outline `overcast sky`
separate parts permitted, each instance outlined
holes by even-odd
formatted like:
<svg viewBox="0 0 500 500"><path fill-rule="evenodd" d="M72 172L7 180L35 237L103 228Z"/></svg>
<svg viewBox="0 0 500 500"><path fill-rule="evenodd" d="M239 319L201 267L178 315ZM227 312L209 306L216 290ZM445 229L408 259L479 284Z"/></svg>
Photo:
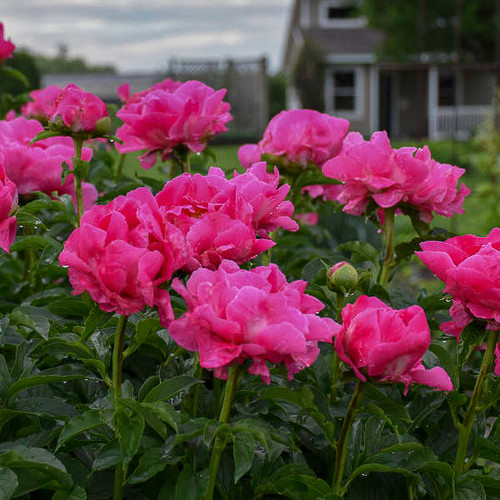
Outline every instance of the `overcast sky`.
<svg viewBox="0 0 500 500"><path fill-rule="evenodd" d="M292 0L0 0L0 21L4 23L5 35L20 47L26 47L41 54L56 55L58 44L65 43L69 49L69 55L83 57L92 63L112 63L122 72L144 72L165 69L171 57L184 58L268 57L272 71L279 69L283 55L285 32L291 12Z"/></svg>

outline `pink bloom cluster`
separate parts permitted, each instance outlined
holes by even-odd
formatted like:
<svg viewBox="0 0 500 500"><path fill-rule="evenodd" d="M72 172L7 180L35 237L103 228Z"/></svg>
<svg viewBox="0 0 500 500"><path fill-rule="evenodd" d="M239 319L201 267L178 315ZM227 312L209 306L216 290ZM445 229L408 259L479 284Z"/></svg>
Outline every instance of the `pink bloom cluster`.
<svg viewBox="0 0 500 500"><path fill-rule="evenodd" d="M72 139L68 137L55 137L29 144L38 133L44 131L42 126L37 120L30 120L20 117L9 121L0 121L0 153L3 157L3 165L8 176L16 184L19 195L31 194L35 191L41 191L50 195L54 192L60 194L69 194L75 197L74 190L74 179L72 174L68 174L63 185L61 179L63 161L71 166L73 157L75 153ZM88 183L83 183L84 204L87 210L97 199L97 192L94 186ZM84 147L82 153L84 161L90 161L93 151Z"/></svg>
<svg viewBox="0 0 500 500"><path fill-rule="evenodd" d="M359 379L365 381L367 376L380 382L401 383L405 384L405 395L411 383L417 383L443 390L452 391L453 387L447 372L438 366L428 370L422 365L422 357L429 348L431 339L430 332L425 313L419 306L413 306L403 310L394 310L375 297L360 296L354 304L348 304L342 311L343 325L335 340L335 349L341 359L351 367Z"/></svg>
<svg viewBox="0 0 500 500"><path fill-rule="evenodd" d="M260 159L262 154L267 154L278 158L285 167L297 168L320 167L329 159L337 155L340 151L350 123L344 119L334 117L317 111L305 109L295 109L297 110L282 111L271 119L263 135L263 139L256 145L244 145L238 152L240 162L246 168Z"/></svg>
<svg viewBox="0 0 500 500"><path fill-rule="evenodd" d="M84 214L81 220L81 226L73 232L65 243L64 249L60 256L60 265L69 266L69 278L76 294L87 291L104 311L114 311L120 314L128 315L137 312L147 306L158 306L161 321L166 324L173 318L168 291L159 287L171 279L172 273L183 265L186 256L184 238L181 232L162 217L155 199L148 189L140 188L130 192L125 196L120 196L108 204L95 206Z"/></svg>
<svg viewBox="0 0 500 500"><path fill-rule="evenodd" d="M66 88L62 89L58 94L45 108L49 123L57 127L61 126L69 131L74 133L83 132L90 134L99 133L101 128L110 128L109 115L105 103L99 98L93 94L85 91L73 84L69 84Z"/></svg>
<svg viewBox="0 0 500 500"><path fill-rule="evenodd" d="M455 335L458 339L462 330L475 318L485 320L489 323L488 328L494 330L500 329L500 228L495 228L485 237L470 235L454 237L443 242L437 241L428 241L421 243L422 252L415 252L428 268L441 280L446 284L445 292L449 293L453 299L453 304L450 310L452 321L441 325L443 331Z"/></svg>
<svg viewBox="0 0 500 500"><path fill-rule="evenodd" d="M220 168L211 168L207 176L186 173L169 181L161 192L156 195L159 207L166 220L180 228L185 236L189 250L189 256L184 266L184 270L191 271L201 266L216 269L224 258L239 263L243 263L255 257L275 244L269 237L268 233L280 227L293 231L298 229L298 225L290 218L294 209L292 203L284 200L289 190L287 185L278 187L279 177L277 169L271 174L266 172L266 164L262 162L255 165L242 175L236 175L228 181Z"/></svg>
<svg viewBox="0 0 500 500"><path fill-rule="evenodd" d="M117 130L117 135L124 143L116 147L123 153L147 150L140 158L142 166L147 169L153 167L158 153L164 162L172 153L174 148L181 145L194 152L201 152L212 137L227 130L226 125L232 118L229 112L230 105L222 100L226 93L225 89L216 91L199 81L188 81L177 86L174 82L164 82L144 93L134 94L116 114L125 123ZM126 92L122 89L122 95L127 96Z"/></svg>
<svg viewBox="0 0 500 500"><path fill-rule="evenodd" d="M162 90L170 92L174 92L178 87L182 85L182 82L176 81L169 78L156 83L148 89L137 92L130 94L130 84L126 83L117 88L117 92L120 99L126 105L135 103L139 102L146 94L152 91L158 90Z"/></svg>
<svg viewBox="0 0 500 500"><path fill-rule="evenodd" d="M6 59L11 58L16 46L11 41L4 38L4 30L3 25L4 24L0 23L0 64L3 63Z"/></svg>
<svg viewBox="0 0 500 500"><path fill-rule="evenodd" d="M43 89L39 89L32 91L29 95L31 100L21 107L21 115L28 119L35 119L44 124L48 124L48 119L47 112L54 107L56 99L63 90L63 89L55 85L51 85Z"/></svg>
<svg viewBox="0 0 500 500"><path fill-rule="evenodd" d="M0 248L8 252L16 234L17 228L17 220L12 214L17 207L18 199L16 185L7 177L3 163L3 158L0 152Z"/></svg>
<svg viewBox="0 0 500 500"><path fill-rule="evenodd" d="M347 135L342 152L337 156L324 164L323 173L328 177L343 181L343 186L331 186L327 196L343 205L345 212L355 215L360 215L364 212L369 201L373 200L381 209L407 204L417 209L421 220L428 222L432 220L433 212L450 218L455 213L463 213L462 204L470 191L463 183L457 191L458 180L466 170L453 166L439 163L432 159L427 145L422 149L410 148L392 149L386 132L375 132L369 141L365 141L359 133L352 132Z"/></svg>
<svg viewBox="0 0 500 500"><path fill-rule="evenodd" d="M266 383L270 384L270 373L266 362L286 364L290 378L299 371L311 365L319 354L318 341L331 342L333 336L340 327L331 319L318 317L317 313L324 307L320 301L304 293L307 282L299 281L289 283L276 265L255 268L249 271L240 269L234 262L223 261L218 270L199 269L192 274L185 288L177 278L173 282L173 288L185 298L188 310L182 317L172 322L169 327L170 336L181 346L191 351L199 351L201 367L215 369L215 375L220 378L227 378L227 367L236 362L241 363L246 359L253 360L248 372L260 376Z"/></svg>

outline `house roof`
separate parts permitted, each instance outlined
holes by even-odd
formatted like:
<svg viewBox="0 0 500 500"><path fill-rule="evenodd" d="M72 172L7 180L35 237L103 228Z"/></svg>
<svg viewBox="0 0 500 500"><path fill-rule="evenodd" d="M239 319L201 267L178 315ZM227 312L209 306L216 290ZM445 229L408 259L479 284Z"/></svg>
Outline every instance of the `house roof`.
<svg viewBox="0 0 500 500"><path fill-rule="evenodd" d="M314 28L312 29L303 30L304 36L314 41L324 50L326 54L362 54L375 53L380 45L383 41L384 37L382 33L369 28L355 29L322 29Z"/></svg>

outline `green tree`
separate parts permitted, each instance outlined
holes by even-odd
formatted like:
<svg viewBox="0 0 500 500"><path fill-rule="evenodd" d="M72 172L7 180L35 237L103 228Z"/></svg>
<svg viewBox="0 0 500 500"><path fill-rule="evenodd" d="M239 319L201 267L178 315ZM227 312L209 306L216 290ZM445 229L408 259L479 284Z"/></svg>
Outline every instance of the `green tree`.
<svg viewBox="0 0 500 500"><path fill-rule="evenodd" d="M495 61L495 38L498 29L494 29L496 22L495 10L499 8L493 0L413 0L364 0L360 10L368 19L370 26L384 32L385 40L380 52L381 59L390 60L406 60L411 57L417 58L419 54L426 53L431 58L447 59L461 61Z"/></svg>

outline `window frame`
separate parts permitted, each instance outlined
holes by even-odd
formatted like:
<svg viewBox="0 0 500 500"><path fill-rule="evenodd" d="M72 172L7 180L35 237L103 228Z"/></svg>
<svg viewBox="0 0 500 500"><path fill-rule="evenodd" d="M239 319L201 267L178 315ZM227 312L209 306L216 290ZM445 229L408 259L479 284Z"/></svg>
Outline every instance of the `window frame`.
<svg viewBox="0 0 500 500"><path fill-rule="evenodd" d="M360 119L363 117L365 85L363 66L335 66L326 69L325 99L326 111L330 114L348 119ZM335 109L335 73L345 73L347 72L352 72L354 76L353 96L354 98L354 109L350 110L339 110Z"/></svg>
<svg viewBox="0 0 500 500"><path fill-rule="evenodd" d="M367 21L366 17L362 16L354 18L329 19L328 14L329 7L347 7L351 5L344 0L322 0L320 4L318 13L319 17L319 26L327 28L363 28L367 26Z"/></svg>

